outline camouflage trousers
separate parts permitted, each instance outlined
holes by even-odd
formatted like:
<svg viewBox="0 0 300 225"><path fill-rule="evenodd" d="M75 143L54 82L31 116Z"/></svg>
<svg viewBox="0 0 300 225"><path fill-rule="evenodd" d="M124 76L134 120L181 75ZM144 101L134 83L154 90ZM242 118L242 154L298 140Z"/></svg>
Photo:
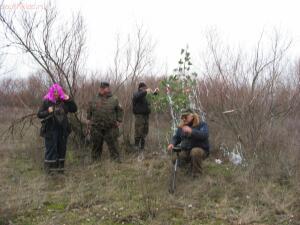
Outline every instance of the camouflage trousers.
<svg viewBox="0 0 300 225"><path fill-rule="evenodd" d="M107 145L110 152L110 155L111 159L115 160L119 160L119 147L118 140L119 132L118 128L109 128L105 129L97 127L92 127L91 132L92 152L92 159L93 161L100 160L101 158L103 146L104 141L105 141Z"/></svg>
<svg viewBox="0 0 300 225"><path fill-rule="evenodd" d="M145 143L145 139L148 133L149 129L149 116L147 113L146 115L140 114L135 114L135 136L134 134L135 142L135 146L139 147L142 149L144 149Z"/></svg>
<svg viewBox="0 0 300 225"><path fill-rule="evenodd" d="M207 158L207 154L202 148L198 147L194 147L196 148L193 148L189 151L184 151L184 150L179 153L179 165L180 167L184 167L188 165L190 166L190 171L194 177L195 176L202 174L202 161ZM177 157L175 153L172 158L172 161L174 164Z"/></svg>

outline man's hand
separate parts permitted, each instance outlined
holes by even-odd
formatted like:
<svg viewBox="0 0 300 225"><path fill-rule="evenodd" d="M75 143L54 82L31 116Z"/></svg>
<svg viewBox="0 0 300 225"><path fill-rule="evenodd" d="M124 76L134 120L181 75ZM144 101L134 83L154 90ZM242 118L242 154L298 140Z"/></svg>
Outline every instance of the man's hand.
<svg viewBox="0 0 300 225"><path fill-rule="evenodd" d="M158 95L159 93L159 88L155 88L154 92L153 90L153 95Z"/></svg>
<svg viewBox="0 0 300 225"><path fill-rule="evenodd" d="M152 90L149 88L146 89L147 94L151 93Z"/></svg>
<svg viewBox="0 0 300 225"><path fill-rule="evenodd" d="M169 144L167 148L168 150L169 151L173 151L171 150L175 147L174 146L173 144Z"/></svg>
<svg viewBox="0 0 300 225"><path fill-rule="evenodd" d="M186 133L191 134L192 132L192 128L191 128L188 126L183 126L182 129L184 133Z"/></svg>
<svg viewBox="0 0 300 225"><path fill-rule="evenodd" d="M48 109L48 112L51 113L53 112L53 107L51 105Z"/></svg>
<svg viewBox="0 0 300 225"><path fill-rule="evenodd" d="M66 94L64 94L64 100L69 100L70 97Z"/></svg>

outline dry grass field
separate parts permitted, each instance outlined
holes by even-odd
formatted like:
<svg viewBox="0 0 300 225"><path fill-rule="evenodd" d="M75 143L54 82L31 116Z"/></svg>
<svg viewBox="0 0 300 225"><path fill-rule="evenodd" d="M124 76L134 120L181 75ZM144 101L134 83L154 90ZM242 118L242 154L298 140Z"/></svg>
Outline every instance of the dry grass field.
<svg viewBox="0 0 300 225"><path fill-rule="evenodd" d="M38 128L30 127L23 138L17 137L2 140L0 151L0 225L46 225L131 224L183 224L195 224L222 225L237 224L300 225L300 195L299 180L294 177L284 179L262 176L253 173L252 165L242 166L235 166L226 160L221 164L214 163L215 153L204 163L204 175L197 180L187 176L183 170L179 170L177 191L174 195L168 194L169 180L171 168L170 161L171 156L153 147L148 146L145 161L138 161L135 155L122 153L124 163L118 164L110 161L106 150L104 159L100 163L90 164L89 149L78 150L71 142L68 146L67 169L64 175L58 175L48 176L43 173L42 166L44 146L43 141L38 135ZM8 113L1 113L2 118L1 131L5 130L9 124L11 117ZM155 134L153 126L150 135L150 140Z"/></svg>

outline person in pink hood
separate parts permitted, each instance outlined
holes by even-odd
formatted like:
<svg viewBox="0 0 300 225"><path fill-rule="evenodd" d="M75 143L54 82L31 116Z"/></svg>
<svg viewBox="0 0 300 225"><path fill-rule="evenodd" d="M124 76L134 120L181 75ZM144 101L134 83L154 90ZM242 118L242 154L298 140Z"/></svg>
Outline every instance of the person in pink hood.
<svg viewBox="0 0 300 225"><path fill-rule="evenodd" d="M77 110L77 105L68 95L64 93L63 88L58 84L53 84L50 88L48 92L44 97L43 102L37 114L38 118L42 119L41 136L45 138L45 145L46 149L45 154L44 167L46 174L51 174L56 171L60 173L64 173L64 168L66 152L66 147L68 135L70 134L71 130L70 124L68 120L67 113L75 113Z"/></svg>

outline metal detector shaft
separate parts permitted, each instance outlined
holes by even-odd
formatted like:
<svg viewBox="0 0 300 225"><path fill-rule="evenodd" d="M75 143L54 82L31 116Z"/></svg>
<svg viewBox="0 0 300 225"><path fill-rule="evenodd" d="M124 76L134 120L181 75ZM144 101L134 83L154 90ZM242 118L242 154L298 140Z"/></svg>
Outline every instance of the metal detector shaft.
<svg viewBox="0 0 300 225"><path fill-rule="evenodd" d="M173 193L171 194L175 193L176 187L176 175L178 166L179 156L179 152L176 152L177 157L176 158L173 168L172 176L171 181L170 193Z"/></svg>

